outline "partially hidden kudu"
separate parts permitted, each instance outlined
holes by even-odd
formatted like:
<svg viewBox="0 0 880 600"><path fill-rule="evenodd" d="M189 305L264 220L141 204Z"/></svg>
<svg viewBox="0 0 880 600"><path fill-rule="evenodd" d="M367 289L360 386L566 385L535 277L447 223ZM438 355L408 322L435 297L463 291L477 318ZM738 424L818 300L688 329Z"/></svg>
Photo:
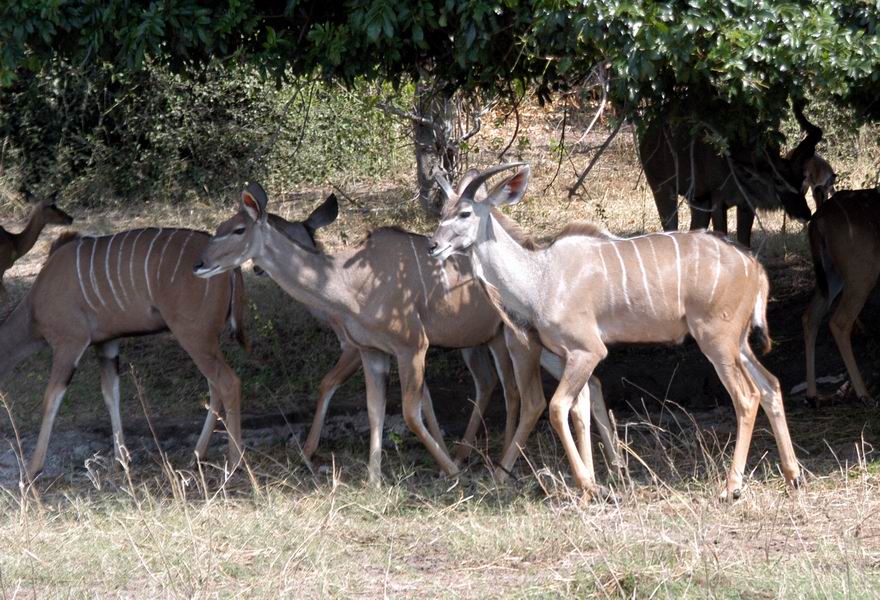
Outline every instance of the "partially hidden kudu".
<svg viewBox="0 0 880 600"><path fill-rule="evenodd" d="M880 191L872 189L838 191L818 209L811 220L808 230L809 241L816 279L816 288L812 301L803 316L807 379L807 400L815 406L817 395L815 360L815 344L821 321L836 299L840 298L830 320L829 327L846 366L855 394L863 401L869 401L869 394L861 375L852 349L851 338L853 326L869 295L876 285L880 271Z"/></svg>
<svg viewBox="0 0 880 600"><path fill-rule="evenodd" d="M101 366L102 393L111 418L116 459L126 461L121 420L118 363L120 338L169 330L195 363L209 383L210 409L196 447L197 456L204 458L221 404L229 437L228 458L233 468L241 459L240 381L221 353L219 338L228 323L240 344L246 345L242 328L245 305L244 287L240 269L213 280L201 280L192 275L191 266L197 260L210 236L205 232L172 228L146 228L97 237L66 233L55 242L48 258L30 291L0 326L0 344L5 349L0 358L0 377L4 376L22 360L47 344L52 349L52 367L43 402L43 417L37 444L26 469L31 478L43 469L53 423L66 390L82 356L89 346L95 346Z"/></svg>
<svg viewBox="0 0 880 600"><path fill-rule="evenodd" d="M749 247L755 214L754 210L783 210L794 219L805 223L812 214L805 198L807 178L816 176L817 184L826 185L829 176L822 166L825 161L811 163L816 146L822 137L822 130L809 122L803 115L803 103L795 103L793 112L807 136L786 157L782 157L776 147L770 144L758 151L732 147L728 155L720 155L717 149L692 132L685 125L671 126L665 123L651 123L640 138L639 153L647 181L652 191L663 228L668 231L678 230L678 196L686 197L691 208L691 229L705 229L712 218L716 231L727 234L727 209L737 207L737 241ZM829 189L822 187L821 193L826 195Z"/></svg>
<svg viewBox="0 0 880 600"><path fill-rule="evenodd" d="M749 253L708 232L651 234L629 239L618 238L587 224L568 226L546 245L537 245L495 207L518 202L524 196L530 172L527 165L495 186L484 200L475 199L476 189L492 175L523 163L500 165L483 172L457 193L447 183L440 183L448 197L432 240L431 255L447 260L456 253L470 253L474 269L512 333L506 336L522 398L521 418L511 446L501 463L501 469L509 470L546 405L538 375L537 357L543 347L563 358L564 372L550 403L550 419L563 444L578 484L589 498L597 489L589 447L577 449L570 433L568 417L573 402L598 363L607 355L606 344L631 342L680 343L689 332L715 368L737 411L737 435L733 458L722 499L740 496L748 449L759 403L764 407L777 440L785 479L796 485L800 471L789 436L779 383L756 359L747 340L753 326L761 331L765 352L770 346L765 323L769 286L764 269Z"/></svg>
<svg viewBox="0 0 880 600"><path fill-rule="evenodd" d="M31 250L46 225L70 225L74 219L55 205L54 199L49 199L37 203L31 210L27 223L20 233L12 233L0 227L0 301L6 300L7 292L2 281L5 273L13 264Z"/></svg>
<svg viewBox="0 0 880 600"><path fill-rule="evenodd" d="M451 348L471 348L488 343L498 366L511 414L515 417L519 397L509 375L511 368L501 332L501 321L474 280L467 260L454 260L442 265L427 256L428 238L392 228L375 229L361 244L332 255L317 251L288 236L267 211L268 197L262 187L253 182L243 191L240 212L220 225L193 270L198 276L210 278L251 260L288 293L327 321L345 346L358 349L365 374L370 435L369 479L377 483L381 477L381 446L385 407L385 388L391 355L398 361L404 420L425 445L446 474L455 475L459 468L446 451L424 379L425 355L429 345ZM619 466L616 438L610 425L597 381L594 382L600 403L593 408L610 465ZM552 371L562 371L557 357L546 356L545 363ZM576 417L589 422L589 415L577 413ZM430 432L422 421L423 408Z"/></svg>

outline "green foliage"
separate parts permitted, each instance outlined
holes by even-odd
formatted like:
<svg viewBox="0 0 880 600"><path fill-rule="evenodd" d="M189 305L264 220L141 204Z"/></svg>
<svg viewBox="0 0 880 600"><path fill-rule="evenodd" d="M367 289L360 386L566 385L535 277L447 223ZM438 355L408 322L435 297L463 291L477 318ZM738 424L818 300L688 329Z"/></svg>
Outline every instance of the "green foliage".
<svg viewBox="0 0 880 600"><path fill-rule="evenodd" d="M282 188L305 182L322 182L340 172L367 179L396 167L405 153L395 150L400 133L391 118L352 97L351 93L310 82L297 81L280 89L269 85L250 69L205 68L195 79L155 66L128 74L105 68L82 71L56 61L49 70L22 79L6 91L7 102L0 106L0 138L4 139L3 173L7 188L27 188L40 194L59 190L68 201L97 205L117 198L178 200L191 193L216 197L237 189L245 180L273 175L273 184ZM377 147L386 148L385 153L367 152Z"/></svg>
<svg viewBox="0 0 880 600"><path fill-rule="evenodd" d="M708 123L724 137L752 140L776 129L789 110L789 101L808 93L855 110L856 119L880 120L880 43L877 36L880 8L876 2L840 0L687 0L350 0L340 3L299 0L269 1L229 0L222 6L200 0L113 0L101 4L86 0L25 0L0 8L0 83L7 85L63 56L74 64L110 64L114 72L135 72L149 64L163 64L175 72L193 73L195 68L218 58L228 66L248 62L280 81L316 73L352 85L363 78L394 82L415 80L428 76L450 88L516 98L533 88L542 102L558 90L576 87L599 64L609 69L610 99L628 114L655 118L683 100L691 119Z"/></svg>

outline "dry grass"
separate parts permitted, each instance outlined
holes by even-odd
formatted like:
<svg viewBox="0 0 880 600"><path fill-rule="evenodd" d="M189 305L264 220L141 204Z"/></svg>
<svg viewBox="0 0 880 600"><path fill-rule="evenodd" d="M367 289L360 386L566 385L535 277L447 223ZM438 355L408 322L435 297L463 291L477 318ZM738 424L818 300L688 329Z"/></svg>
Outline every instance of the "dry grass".
<svg viewBox="0 0 880 600"><path fill-rule="evenodd" d="M0 496L0 597L67 596L434 597L487 597L734 598L870 597L880 595L880 471L873 462L876 414L860 409L797 413L789 419L799 456L812 474L808 488L789 494L777 470L775 445L762 419L752 449L747 494L733 506L715 501L732 446L733 412L727 403L713 411L692 414L644 394L645 404L620 413L620 430L630 449L628 478L616 482L617 500L583 505L567 484L565 459L547 424L541 423L513 484L497 485L479 459L456 481L438 479L426 453L409 435L394 436L385 456L386 485L380 490L364 487L365 439L335 440L321 457L326 467L314 474L303 466L296 449L282 444L250 450L246 467L228 478L219 466L193 465L187 452L146 453L129 472L112 473L105 459L64 465L59 476L28 489L7 489ZM592 175L585 192L570 202L564 194L588 158L577 154L551 185L557 167L548 149L559 132L560 114L535 110L527 117L529 145L518 158L531 160L535 174L529 199L511 212L535 233L548 233L572 219L596 220L620 235L657 229L656 210L638 169L631 137L622 134ZM256 415L297 410L307 420L318 379L337 356L334 336L318 328L269 281L248 276L254 355L246 356L229 346L229 355L244 384L245 412ZM124 342L123 359L134 364L123 382L125 428L172 422L197 433L206 392L203 381L172 339L165 337ZM381 190L343 181L341 221L320 235L329 250L356 242L370 227L392 223L427 232L434 226L412 206L409 173L391 175ZM212 229L233 206L147 207L81 214L78 228L100 233L144 225L185 226ZM107 427L94 362L86 359L59 414L57 429ZM48 357L43 353L24 364L5 385L12 417L25 436L34 433ZM801 228L767 214L755 241L767 262L804 264ZM433 354L428 377L453 397L469 384L457 359ZM13 295L22 295L38 271L50 237L6 275ZM304 217L331 186L279 197L273 209L288 218ZM510 128L487 128L476 141L482 152L470 156L493 162L492 148L503 147ZM363 386L359 378L338 392L340 402L360 406ZM496 438L483 455L497 457ZM0 436L12 436L4 415Z"/></svg>

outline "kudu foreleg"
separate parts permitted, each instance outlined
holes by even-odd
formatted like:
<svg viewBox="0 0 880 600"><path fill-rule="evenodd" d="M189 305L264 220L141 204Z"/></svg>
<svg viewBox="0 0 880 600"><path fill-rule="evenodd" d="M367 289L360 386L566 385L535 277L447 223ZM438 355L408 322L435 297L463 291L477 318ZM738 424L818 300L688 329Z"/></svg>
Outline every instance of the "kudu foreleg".
<svg viewBox="0 0 880 600"><path fill-rule="evenodd" d="M589 402L589 388L587 382L595 367L605 355L583 350L585 351L569 351L559 384L550 402L550 421L561 441L565 450L577 484L583 491L588 500L599 491L596 484L591 446L588 437L585 444L579 449L572 436L569 424L569 414L578 394L582 394L580 402ZM584 428L580 435L589 435L589 420L578 417L579 425ZM586 389L586 394L581 393Z"/></svg>
<svg viewBox="0 0 880 600"><path fill-rule="evenodd" d="M203 460L206 458L208 449L219 415L221 404L220 397L220 393L209 381L209 403L206 418L195 448L195 454L198 460Z"/></svg>
<svg viewBox="0 0 880 600"><path fill-rule="evenodd" d="M457 475L459 470L443 447L431 434L425 426L422 416L425 358L427 343L423 348L413 351L406 351L397 353L397 357L402 395L402 407L404 419L409 428L420 440L429 451L445 473L449 476Z"/></svg>
<svg viewBox="0 0 880 600"><path fill-rule="evenodd" d="M591 415L597 427L602 443L603 454L609 469L618 471L625 466L619 452L620 445L617 433L611 425L601 386L601 381L593 374L588 381L588 387L580 392L572 410L579 412L584 420ZM563 368L562 359L551 352L544 350L541 356L541 365L558 381L562 376ZM581 400L582 395L585 399L582 405Z"/></svg>
<svg viewBox="0 0 880 600"><path fill-rule="evenodd" d="M356 347L344 346L336 363L323 378L319 386L319 396L313 421L302 449L304 457L307 461L311 459L318 446L330 401L338 387L345 383L360 367L362 363L362 356Z"/></svg>
<svg viewBox="0 0 880 600"><path fill-rule="evenodd" d="M113 341L96 346L96 352L101 368L101 383L103 399L110 415L114 447L114 455L117 462L123 466L127 465L128 455L125 443L120 410L119 352L119 342Z"/></svg>

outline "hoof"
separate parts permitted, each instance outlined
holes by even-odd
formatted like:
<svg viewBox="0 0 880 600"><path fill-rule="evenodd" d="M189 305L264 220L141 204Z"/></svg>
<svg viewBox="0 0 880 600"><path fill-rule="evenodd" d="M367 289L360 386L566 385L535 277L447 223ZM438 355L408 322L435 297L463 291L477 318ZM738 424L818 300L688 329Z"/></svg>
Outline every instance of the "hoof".
<svg viewBox="0 0 880 600"><path fill-rule="evenodd" d="M806 484L805 474L801 473L795 478L790 481L791 487L796 490L803 488Z"/></svg>
<svg viewBox="0 0 880 600"><path fill-rule="evenodd" d="M814 409L818 409L818 398L815 396L806 396L804 402L807 407Z"/></svg>
<svg viewBox="0 0 880 600"><path fill-rule="evenodd" d="M719 498L720 502L732 502L741 498L742 492L740 488L734 488L733 490L729 490L725 489L721 494Z"/></svg>

